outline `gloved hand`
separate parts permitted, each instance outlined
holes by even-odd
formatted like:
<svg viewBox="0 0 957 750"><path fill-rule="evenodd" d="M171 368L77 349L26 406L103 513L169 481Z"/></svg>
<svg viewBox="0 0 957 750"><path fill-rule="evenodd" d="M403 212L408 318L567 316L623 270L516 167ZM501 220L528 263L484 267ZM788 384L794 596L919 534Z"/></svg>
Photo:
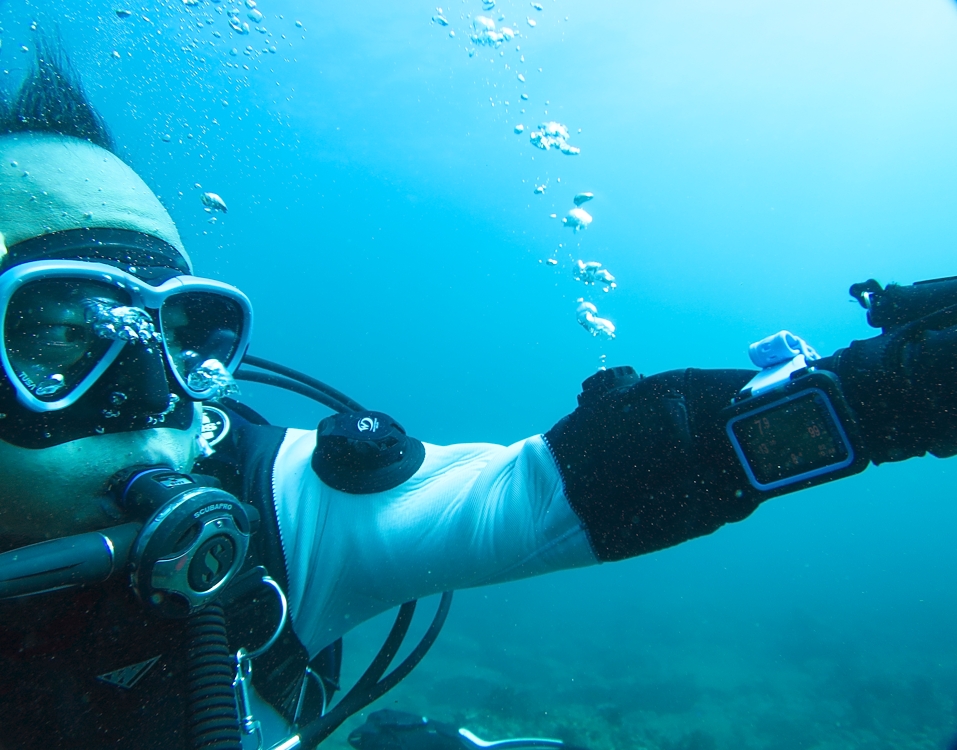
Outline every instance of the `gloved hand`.
<svg viewBox="0 0 957 750"><path fill-rule="evenodd" d="M595 374L584 382L578 408L544 435L563 477L565 494L588 534L594 551L600 560L616 560L661 549L714 531L726 522L740 520L751 514L763 498L749 483L726 435L720 412L755 373L745 370L680 370L642 378L631 367L618 367Z"/></svg>
<svg viewBox="0 0 957 750"><path fill-rule="evenodd" d="M930 453L938 457L957 455L957 307L948 307L899 326L887 326L882 334L874 338L852 342L850 346L814 364L836 373L841 381L843 392L859 419L862 436L869 459L875 464L901 460Z"/></svg>

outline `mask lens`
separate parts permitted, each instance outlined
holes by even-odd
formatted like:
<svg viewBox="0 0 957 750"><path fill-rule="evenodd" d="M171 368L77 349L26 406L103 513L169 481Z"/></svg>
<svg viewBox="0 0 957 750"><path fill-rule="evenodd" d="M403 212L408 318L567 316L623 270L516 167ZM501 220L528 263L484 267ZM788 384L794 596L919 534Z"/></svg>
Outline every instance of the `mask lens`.
<svg viewBox="0 0 957 750"><path fill-rule="evenodd" d="M174 295L165 302L161 312L163 334L170 360L182 382L188 384L190 374L209 360L216 360L224 366L229 366L235 356L243 332L244 318L242 307L235 301L225 296L209 292L186 292Z"/></svg>
<svg viewBox="0 0 957 750"><path fill-rule="evenodd" d="M84 381L109 350L114 342L96 334L89 315L90 305L93 300L102 305L120 306L129 305L129 297L122 290L107 284L87 281L51 279L31 282L18 289L12 296L7 306L3 334L7 356L15 376L38 400L51 403L65 397Z"/></svg>

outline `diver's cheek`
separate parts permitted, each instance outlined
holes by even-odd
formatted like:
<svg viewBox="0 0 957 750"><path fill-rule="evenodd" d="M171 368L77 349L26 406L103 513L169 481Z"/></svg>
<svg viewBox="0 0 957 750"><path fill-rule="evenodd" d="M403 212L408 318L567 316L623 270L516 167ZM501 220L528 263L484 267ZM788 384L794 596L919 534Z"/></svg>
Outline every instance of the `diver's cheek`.
<svg viewBox="0 0 957 750"><path fill-rule="evenodd" d="M196 460L203 455L204 447L202 443L202 424L203 412L201 403L195 403L193 421L189 429L185 431L179 430L162 430L167 438L171 443L169 448L173 465L178 471L187 472L191 471Z"/></svg>
<svg viewBox="0 0 957 750"><path fill-rule="evenodd" d="M135 465L165 465L181 471L189 471L200 454L202 411L197 403L189 430L153 428L149 430L93 436L42 449L27 449L0 442L0 538L12 535L31 541L84 532L114 524L119 514L107 491L110 479L117 472Z"/></svg>

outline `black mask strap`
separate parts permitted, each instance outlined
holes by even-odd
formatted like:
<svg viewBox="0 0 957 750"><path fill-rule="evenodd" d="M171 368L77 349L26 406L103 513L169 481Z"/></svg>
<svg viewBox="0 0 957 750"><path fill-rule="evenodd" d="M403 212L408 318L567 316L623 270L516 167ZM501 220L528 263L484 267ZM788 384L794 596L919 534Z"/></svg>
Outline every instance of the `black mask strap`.
<svg viewBox="0 0 957 750"><path fill-rule="evenodd" d="M9 267L29 262L45 260L75 260L103 263L121 268L147 281L154 282L177 275L187 275L191 273L188 263L178 249L158 238L131 230L108 228L93 228L61 231L43 235L17 243L8 248L8 254L4 266Z"/></svg>

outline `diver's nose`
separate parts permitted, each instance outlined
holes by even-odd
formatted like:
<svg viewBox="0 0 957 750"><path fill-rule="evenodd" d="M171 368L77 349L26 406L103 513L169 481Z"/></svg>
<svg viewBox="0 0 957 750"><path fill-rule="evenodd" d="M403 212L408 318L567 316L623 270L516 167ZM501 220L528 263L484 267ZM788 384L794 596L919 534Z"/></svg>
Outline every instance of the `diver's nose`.
<svg viewBox="0 0 957 750"><path fill-rule="evenodd" d="M167 376L164 355L161 348L157 346L148 347L138 343L128 343L104 377L115 386L115 392L122 394L124 403L135 404L137 411L148 413L161 413L168 408L171 389Z"/></svg>

